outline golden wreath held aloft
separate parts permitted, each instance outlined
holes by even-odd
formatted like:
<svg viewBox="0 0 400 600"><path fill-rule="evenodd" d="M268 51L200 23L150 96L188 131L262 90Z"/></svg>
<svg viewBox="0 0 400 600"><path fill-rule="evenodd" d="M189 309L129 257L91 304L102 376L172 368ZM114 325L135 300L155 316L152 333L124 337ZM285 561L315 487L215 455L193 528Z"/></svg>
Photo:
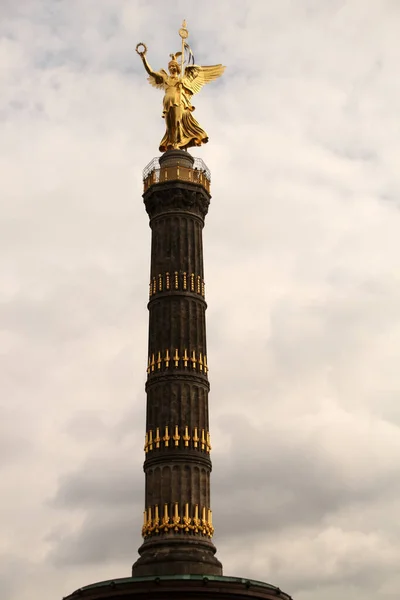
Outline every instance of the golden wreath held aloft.
<svg viewBox="0 0 400 600"><path fill-rule="evenodd" d="M136 52L141 56L145 55L147 52L147 46L143 42L139 42L136 46ZM138 49L141 47L144 49L142 50Z"/></svg>

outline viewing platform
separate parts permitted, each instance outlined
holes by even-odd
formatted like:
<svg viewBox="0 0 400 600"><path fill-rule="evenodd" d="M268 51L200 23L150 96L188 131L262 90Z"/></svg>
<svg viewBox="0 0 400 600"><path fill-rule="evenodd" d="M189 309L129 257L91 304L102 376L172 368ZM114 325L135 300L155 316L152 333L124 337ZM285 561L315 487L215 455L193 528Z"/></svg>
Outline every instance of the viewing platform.
<svg viewBox="0 0 400 600"><path fill-rule="evenodd" d="M143 171L143 176L144 192L146 192L152 185L169 181L181 181L201 184L209 194L210 190L211 175L210 171L202 159L194 158L187 152L187 157L182 157L183 152L179 151L179 157L173 150L169 150L161 158L162 165L158 157L153 158Z"/></svg>

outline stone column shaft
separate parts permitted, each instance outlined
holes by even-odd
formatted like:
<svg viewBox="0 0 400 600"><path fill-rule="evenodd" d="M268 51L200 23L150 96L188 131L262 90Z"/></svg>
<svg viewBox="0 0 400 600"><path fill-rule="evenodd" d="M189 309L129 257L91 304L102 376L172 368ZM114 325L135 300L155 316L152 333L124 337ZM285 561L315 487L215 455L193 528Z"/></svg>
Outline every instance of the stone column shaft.
<svg viewBox="0 0 400 600"><path fill-rule="evenodd" d="M134 576L197 573L215 575L222 575L222 566L215 557L215 548L211 541L213 531L210 501L211 446L209 429L208 400L209 388L205 313L206 309L203 258L202 233L210 199L207 179L193 168L193 158L185 151L169 151L160 158L160 169L156 179L152 173L150 183L145 187L144 200L152 231L151 258L149 293L149 328L147 378L146 386L147 400L144 471L146 480L143 531L144 541L139 551L141 556L133 568Z"/></svg>

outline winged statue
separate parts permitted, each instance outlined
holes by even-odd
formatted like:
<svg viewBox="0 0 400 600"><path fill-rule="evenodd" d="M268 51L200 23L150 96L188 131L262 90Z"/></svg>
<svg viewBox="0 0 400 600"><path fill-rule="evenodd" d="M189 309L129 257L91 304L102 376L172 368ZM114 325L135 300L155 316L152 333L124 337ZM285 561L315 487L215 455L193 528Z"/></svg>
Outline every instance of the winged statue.
<svg viewBox="0 0 400 600"><path fill-rule="evenodd" d="M204 85L216 79L222 75L225 69L223 65L204 66L185 64L185 51L189 52L188 63L191 57L194 62L192 50L184 40L188 36L184 21L183 27L179 32L182 38L182 51L170 55L171 59L168 64L168 74L163 68L159 71L154 71L149 64L146 57L147 49L144 43L137 44L136 50L142 59L144 67L149 76L148 81L154 87L164 91L163 108L163 116L166 126L166 130L159 147L160 153L172 149L186 149L193 146L199 146L208 142L208 135L193 116L195 108L192 104L192 97L201 90Z"/></svg>

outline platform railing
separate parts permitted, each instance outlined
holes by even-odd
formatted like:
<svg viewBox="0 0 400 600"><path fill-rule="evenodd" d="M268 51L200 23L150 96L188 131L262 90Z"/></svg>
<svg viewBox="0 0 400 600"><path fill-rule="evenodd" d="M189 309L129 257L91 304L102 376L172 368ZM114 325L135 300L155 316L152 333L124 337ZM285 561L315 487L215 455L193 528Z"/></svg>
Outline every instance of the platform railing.
<svg viewBox="0 0 400 600"><path fill-rule="evenodd" d="M168 181L178 180L200 184L208 191L210 191L211 174L204 161L198 158L194 159L193 167L182 166L178 164L164 167L160 167L159 158L155 158L144 168L143 174L144 192L152 185Z"/></svg>

